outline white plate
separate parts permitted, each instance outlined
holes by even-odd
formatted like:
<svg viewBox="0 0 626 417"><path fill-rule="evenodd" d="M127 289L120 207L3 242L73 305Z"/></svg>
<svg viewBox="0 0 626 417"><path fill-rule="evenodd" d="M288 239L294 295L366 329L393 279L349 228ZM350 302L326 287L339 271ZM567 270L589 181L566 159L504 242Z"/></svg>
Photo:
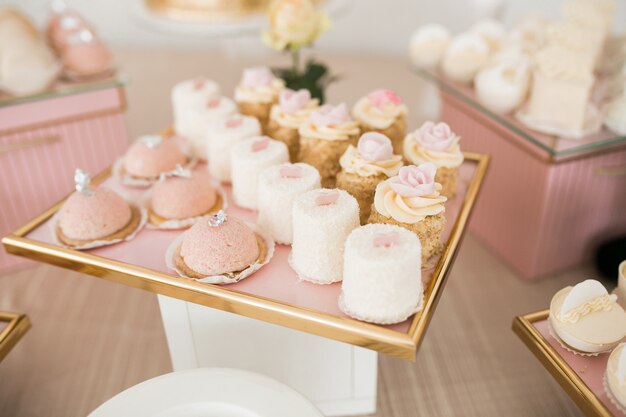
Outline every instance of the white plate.
<svg viewBox="0 0 626 417"><path fill-rule="evenodd" d="M106 402L91 413L88 417L275 417L323 417L316 407L299 393L285 385L265 376L245 371L221 368L201 368L162 375L129 388Z"/></svg>

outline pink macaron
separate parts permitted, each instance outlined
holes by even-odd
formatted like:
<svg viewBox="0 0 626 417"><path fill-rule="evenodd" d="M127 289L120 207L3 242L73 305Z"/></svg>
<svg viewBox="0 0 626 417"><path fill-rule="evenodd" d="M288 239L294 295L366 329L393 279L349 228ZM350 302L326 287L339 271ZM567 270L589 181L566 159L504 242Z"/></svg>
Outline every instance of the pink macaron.
<svg viewBox="0 0 626 417"><path fill-rule="evenodd" d="M194 172L190 178L173 176L158 182L153 187L151 199L151 208L158 215L167 219L183 219L198 216L205 214L214 207L217 201L217 195L216 191L211 184L208 174L201 172Z"/></svg>

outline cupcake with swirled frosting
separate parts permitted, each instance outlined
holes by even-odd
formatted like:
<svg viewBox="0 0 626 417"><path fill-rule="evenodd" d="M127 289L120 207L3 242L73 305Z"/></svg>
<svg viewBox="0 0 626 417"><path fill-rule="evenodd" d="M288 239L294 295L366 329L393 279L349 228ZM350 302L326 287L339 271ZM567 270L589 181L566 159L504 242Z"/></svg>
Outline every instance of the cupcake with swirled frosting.
<svg viewBox="0 0 626 417"><path fill-rule="evenodd" d="M367 132L360 137L357 147L350 145L340 159L341 171L337 176L337 187L346 190L357 199L360 209L360 224L365 224L370 214L371 206L374 200L374 195L377 185L381 182L396 175L403 165L402 156L393 153L391 141L385 135L375 132Z"/></svg>
<svg viewBox="0 0 626 417"><path fill-rule="evenodd" d="M309 120L311 111L318 108L318 99L312 99L309 91L305 89L301 89L297 91L286 89L280 92L278 104L273 105L271 111L267 129L268 135L274 139L284 142L288 146L291 163L297 161L300 146L298 128Z"/></svg>
<svg viewBox="0 0 626 417"><path fill-rule="evenodd" d="M259 121L262 128L262 132L267 132L267 127L271 109L278 100L280 92L285 88L284 81L274 76L269 68L265 67L254 67L245 69L241 80L235 91L235 99L242 114L256 117Z"/></svg>
<svg viewBox="0 0 626 417"><path fill-rule="evenodd" d="M393 90L385 89L380 89L374 91L357 101L352 110L353 118L358 121L362 132L372 131L381 133L387 136L391 141L395 152L399 154L402 152L402 141L406 133L406 124L405 120L407 109L402 100Z"/></svg>
<svg viewBox="0 0 626 417"><path fill-rule="evenodd" d="M404 143L404 157L411 163L417 165L428 162L432 163L437 167L436 182L442 185L441 194L452 199L456 194L458 169L464 161L464 157L459 145L460 137L454 133L446 123L435 123L428 120L418 129L406 136Z"/></svg>
<svg viewBox="0 0 626 417"><path fill-rule="evenodd" d="M400 168L398 175L378 184L375 193L374 201L368 223L386 223L401 226L415 233L420 239L422 247L422 265L439 252L441 247L441 237L445 224L445 210L444 203L448 200L441 194L442 186L435 181L437 167L431 162L416 166L408 166Z"/></svg>
<svg viewBox="0 0 626 417"><path fill-rule="evenodd" d="M339 162L340 158L350 145L356 145L360 132L359 124L350 117L347 106L343 103L336 106L328 104L312 111L308 121L299 128L300 142L299 161L312 165L318 170L324 187L334 187L337 175L341 169Z"/></svg>

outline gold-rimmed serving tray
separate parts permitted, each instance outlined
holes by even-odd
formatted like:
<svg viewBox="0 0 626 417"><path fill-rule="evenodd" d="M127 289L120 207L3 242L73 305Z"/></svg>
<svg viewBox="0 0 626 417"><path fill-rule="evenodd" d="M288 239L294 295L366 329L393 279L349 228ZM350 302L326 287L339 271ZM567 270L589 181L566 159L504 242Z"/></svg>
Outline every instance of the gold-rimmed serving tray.
<svg viewBox="0 0 626 417"><path fill-rule="evenodd" d="M593 357L576 355L565 349L549 334L548 321L549 309L517 317L513 320L512 329L585 414L590 417L601 417L624 416L607 396L603 386L603 379L609 355L603 354Z"/></svg>
<svg viewBox="0 0 626 417"><path fill-rule="evenodd" d="M405 359L414 360L449 274L487 169L490 157L481 154L465 153L465 161L459 172L459 194L446 205L447 226L443 239L445 243L441 256L430 270L423 270L423 278L427 282L423 310L402 323L389 326L373 325L349 318L339 311L337 303L341 283L322 286L298 281L294 272L286 265L289 248L279 244L270 263L250 277L235 284L221 286L202 283L178 277L166 269L164 258L165 248L181 231L142 230L134 240L88 251L71 250L55 245L50 237L52 227L50 219L62 205L61 201L2 240L7 252L99 277L126 285L183 300L363 347ZM96 176L93 182L115 188L121 187L108 170ZM248 221L254 221L254 213L229 204L229 213Z"/></svg>
<svg viewBox="0 0 626 417"><path fill-rule="evenodd" d="M27 315L13 312L0 312L0 363L23 336L28 331L31 326L30 321Z"/></svg>

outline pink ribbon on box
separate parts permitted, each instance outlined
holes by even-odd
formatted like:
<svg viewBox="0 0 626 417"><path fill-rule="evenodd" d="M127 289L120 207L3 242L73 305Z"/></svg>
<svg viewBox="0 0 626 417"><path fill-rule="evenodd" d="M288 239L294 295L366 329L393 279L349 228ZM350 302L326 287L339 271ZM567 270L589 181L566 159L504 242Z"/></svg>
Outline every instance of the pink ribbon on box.
<svg viewBox="0 0 626 417"><path fill-rule="evenodd" d="M280 176L286 178L301 178L302 176L302 171L301 167L293 165L284 165L280 167L279 172Z"/></svg>
<svg viewBox="0 0 626 417"><path fill-rule="evenodd" d="M266 136L262 136L253 140L250 149L253 152L258 152L267 149L270 143L270 138Z"/></svg>
<svg viewBox="0 0 626 417"><path fill-rule="evenodd" d="M374 236L373 243L375 247L383 247L388 248L392 247L398 243L400 238L398 232L392 232L390 233L378 233Z"/></svg>
<svg viewBox="0 0 626 417"><path fill-rule="evenodd" d="M339 197L339 192L335 190L329 190L327 191L322 191L316 196L315 203L318 206L326 206L330 205L335 204Z"/></svg>

